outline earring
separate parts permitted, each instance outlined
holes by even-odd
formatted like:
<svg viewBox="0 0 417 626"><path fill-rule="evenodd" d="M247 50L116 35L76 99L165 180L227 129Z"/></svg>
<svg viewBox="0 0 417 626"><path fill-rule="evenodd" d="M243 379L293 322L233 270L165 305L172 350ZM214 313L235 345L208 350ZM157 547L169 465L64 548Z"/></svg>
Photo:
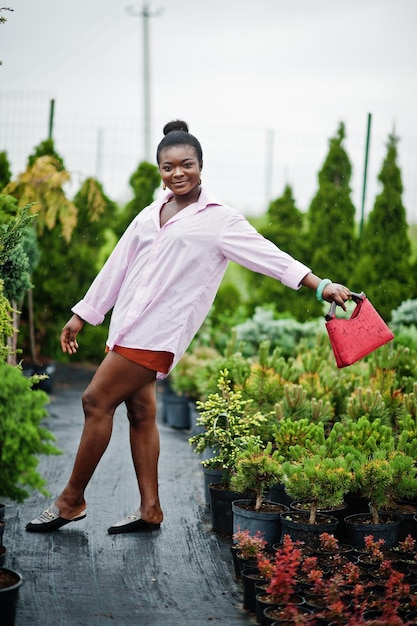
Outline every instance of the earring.
<svg viewBox="0 0 417 626"><path fill-rule="evenodd" d="M167 187L165 186L167 185L163 184L163 190L165 191Z"/></svg>
<svg viewBox="0 0 417 626"><path fill-rule="evenodd" d="M198 184L201 185L202 183L202 181L200 177Z"/></svg>

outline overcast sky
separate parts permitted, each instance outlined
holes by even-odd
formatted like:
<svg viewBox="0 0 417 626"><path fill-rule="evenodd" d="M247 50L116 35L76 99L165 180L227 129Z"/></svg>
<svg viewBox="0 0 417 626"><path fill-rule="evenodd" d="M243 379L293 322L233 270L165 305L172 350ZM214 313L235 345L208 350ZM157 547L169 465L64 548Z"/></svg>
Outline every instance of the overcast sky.
<svg viewBox="0 0 417 626"><path fill-rule="evenodd" d="M230 141L244 154L243 146L268 129L276 130L280 153L291 150L311 154L311 172L317 173L339 121L345 121L356 172L354 192L359 199L367 116L372 113L372 173L379 171L385 142L394 124L401 141L399 147L409 213L417 218L417 0L148 0L149 11L152 109L152 149L160 139L163 123L178 116L188 121L192 131L202 140L210 188L219 195L227 186L227 173L208 164L221 162ZM143 120L142 43L142 2L133 5L135 16L126 11L131 0L74 0L65 3L54 0L7 0L14 13L3 13L8 23L0 25L1 93L43 93L56 99L56 123L81 119L92 124L124 124L140 135ZM303 169L294 164L294 154L287 160L282 153L275 166L286 172L304 204L314 192L313 173L306 174L306 181L301 181ZM237 168L242 179L249 179L252 165L250 157ZM265 169L264 146L252 148L261 164ZM143 156L143 145L137 145L139 159ZM230 160L238 162L230 151ZM5 146L13 153L13 146Z"/></svg>

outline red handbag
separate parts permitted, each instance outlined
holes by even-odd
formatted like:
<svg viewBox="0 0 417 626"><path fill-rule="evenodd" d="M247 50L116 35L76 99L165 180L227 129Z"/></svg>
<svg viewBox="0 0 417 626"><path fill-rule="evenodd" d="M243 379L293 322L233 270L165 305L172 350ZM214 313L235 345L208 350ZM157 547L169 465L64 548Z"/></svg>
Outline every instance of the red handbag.
<svg viewBox="0 0 417 626"><path fill-rule="evenodd" d="M356 294L352 293L352 300L357 304L349 319L335 317L336 303L332 302L329 313L325 316L326 322L326 327L335 357L338 368L342 368L354 363L393 339L394 335L363 292Z"/></svg>

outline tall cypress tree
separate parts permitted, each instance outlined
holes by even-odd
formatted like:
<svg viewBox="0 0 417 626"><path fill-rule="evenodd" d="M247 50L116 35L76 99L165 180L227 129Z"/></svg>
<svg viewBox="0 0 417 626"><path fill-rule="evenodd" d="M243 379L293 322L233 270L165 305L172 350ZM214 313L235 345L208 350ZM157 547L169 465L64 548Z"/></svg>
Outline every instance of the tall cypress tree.
<svg viewBox="0 0 417 626"><path fill-rule="evenodd" d="M352 202L350 184L352 168L348 155L343 146L345 135L345 126L341 123L336 134L329 142L329 151L318 176L319 187L311 203L308 213L308 237L310 252L308 263L316 274L351 286L352 273L356 256L355 221L355 208ZM321 312L321 307L317 307L317 313Z"/></svg>
<svg viewBox="0 0 417 626"><path fill-rule="evenodd" d="M267 212L267 225L259 229L260 233L279 247L301 261L307 262L307 247L305 237L303 233L304 223L303 213L296 207L291 186L287 185L282 196L271 202ZM298 293L289 289L277 281L266 276L248 272L248 285L250 289L249 308L253 310L257 306L276 302L278 312L288 312L301 321L307 320L310 313L311 298L307 300Z"/></svg>
<svg viewBox="0 0 417 626"><path fill-rule="evenodd" d="M60 351L57 335L71 314L70 308L82 298L104 262L103 248L108 249L108 231L112 232L112 228L117 212L117 205L106 196L100 183L92 178L86 178L73 200L77 210L77 221L69 241L64 237L62 228L59 222L52 231L45 229L39 240L41 259L33 275L35 308L35 324L40 351L43 355L58 356ZM106 335L106 325L97 329L86 326L88 334L96 337L94 347L83 331L83 358L88 359L98 355Z"/></svg>
<svg viewBox="0 0 417 626"><path fill-rule="evenodd" d="M0 192L11 180L11 173L10 166L6 152L2 151L0 154Z"/></svg>
<svg viewBox="0 0 417 626"><path fill-rule="evenodd" d="M391 311L399 306L403 300L415 297L413 290L414 280L410 261L411 247L408 235L408 227L406 219L406 211L402 202L402 196L403 188L400 170L397 163L398 154L397 150L398 138L393 131L389 136L387 146L387 152L378 179L382 185L382 190L375 200L374 206L365 225L361 247L361 254L356 273L356 279L384 319L388 321L391 316Z"/></svg>
<svg viewBox="0 0 417 626"><path fill-rule="evenodd" d="M134 197L128 202L123 211L118 218L118 223L115 229L118 236L120 236L135 217L140 212L147 206L153 202L155 192L160 184L161 180L158 168L154 165L145 161L140 163L135 171L130 178L129 183L133 191Z"/></svg>

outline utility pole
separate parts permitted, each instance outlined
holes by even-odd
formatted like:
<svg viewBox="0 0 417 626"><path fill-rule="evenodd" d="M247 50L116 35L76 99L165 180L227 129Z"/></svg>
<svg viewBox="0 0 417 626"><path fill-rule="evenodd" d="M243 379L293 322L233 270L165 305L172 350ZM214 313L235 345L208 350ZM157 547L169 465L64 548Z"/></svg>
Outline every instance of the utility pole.
<svg viewBox="0 0 417 626"><path fill-rule="evenodd" d="M52 139L53 137L54 118L55 104L55 99L51 99L50 102L49 113L48 134L48 139Z"/></svg>
<svg viewBox="0 0 417 626"><path fill-rule="evenodd" d="M367 125L366 141L365 150L364 169L363 180L362 199L361 206L361 215L359 233L359 239L362 239L364 224L365 200L366 194L367 180L368 162L370 142L372 114L368 112Z"/></svg>
<svg viewBox="0 0 417 626"><path fill-rule="evenodd" d="M149 31L149 18L158 16L162 13L163 9L159 9L151 13L148 5L145 1L141 10L136 10L131 6L127 7L127 12L131 17L142 17L142 33L143 55L143 125L144 147L144 159L150 162L151 156L151 83L150 60Z"/></svg>

